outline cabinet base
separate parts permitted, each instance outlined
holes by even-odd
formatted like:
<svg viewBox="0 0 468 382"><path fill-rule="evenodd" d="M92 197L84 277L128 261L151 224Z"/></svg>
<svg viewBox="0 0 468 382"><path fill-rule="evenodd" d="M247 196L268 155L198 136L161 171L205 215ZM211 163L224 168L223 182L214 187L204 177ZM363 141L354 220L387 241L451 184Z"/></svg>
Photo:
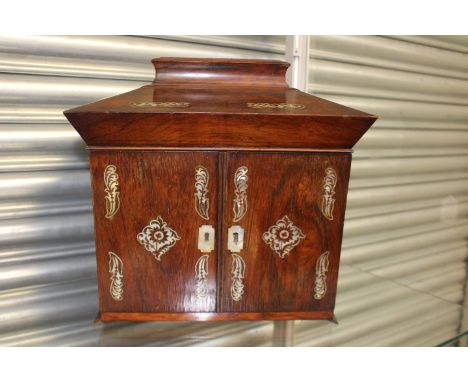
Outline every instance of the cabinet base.
<svg viewBox="0 0 468 382"><path fill-rule="evenodd" d="M111 321L225 321L248 320L326 320L335 321L333 311L314 311L312 312L267 312L215 313L134 313L112 312L102 312L99 320L104 322Z"/></svg>

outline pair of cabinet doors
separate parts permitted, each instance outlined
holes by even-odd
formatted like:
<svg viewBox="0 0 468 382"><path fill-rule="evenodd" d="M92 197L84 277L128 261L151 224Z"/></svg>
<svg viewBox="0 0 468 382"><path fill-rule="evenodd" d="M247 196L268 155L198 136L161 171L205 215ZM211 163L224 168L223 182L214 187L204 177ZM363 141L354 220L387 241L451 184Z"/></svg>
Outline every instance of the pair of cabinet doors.
<svg viewBox="0 0 468 382"><path fill-rule="evenodd" d="M329 153L172 151L91 150L91 158L100 303L101 312L139 312L143 313L194 312L299 312L332 310L334 306L349 170L351 157L349 153Z"/></svg>

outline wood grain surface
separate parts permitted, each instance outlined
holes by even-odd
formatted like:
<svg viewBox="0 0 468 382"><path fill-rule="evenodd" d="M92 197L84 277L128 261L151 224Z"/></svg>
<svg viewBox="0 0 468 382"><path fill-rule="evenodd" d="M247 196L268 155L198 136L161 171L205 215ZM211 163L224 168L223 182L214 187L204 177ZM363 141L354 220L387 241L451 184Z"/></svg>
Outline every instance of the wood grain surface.
<svg viewBox="0 0 468 382"><path fill-rule="evenodd" d="M200 147L207 148L221 146L239 149L243 147L266 148L287 147L291 148L340 149L350 149L376 120L375 116L314 96L286 86L284 75L289 64L281 61L256 60L182 59L167 58L152 60L158 72L153 83L130 92L65 111L65 115L89 146L121 146ZM184 107L170 107L174 104L184 104ZM261 104L263 107L251 107L250 104Z"/></svg>
<svg viewBox="0 0 468 382"><path fill-rule="evenodd" d="M287 88L288 86L285 80L286 71L290 65L285 61L242 59L231 59L231 60L212 58L177 58L165 57L151 60L156 70L154 84L161 84L191 86L207 85L238 86L269 87L278 87Z"/></svg>
<svg viewBox="0 0 468 382"><path fill-rule="evenodd" d="M225 196L222 202L225 206L223 235L227 235L227 227L236 224L240 225L245 229L244 249L241 253L246 265L245 276L245 292L241 301L234 301L230 295L232 259L231 254L227 249L224 236L222 251L222 300L221 311L232 312L266 312L333 311L334 306L345 208L351 158L350 154L301 154L279 153L240 153L224 154L226 167L224 181ZM283 259L263 240L262 235L281 218L288 217L293 224L298 227L305 236ZM233 177L236 169L241 166L247 166L249 179L248 192L249 208L244 218L239 223L232 223L233 213L231 205L234 198L234 186ZM336 201L334 205L333 220L326 219L321 210L323 183L327 167L331 167L336 171L338 180L335 190ZM323 298L318 300L314 299L314 289L316 278L316 263L320 255L328 251L330 264L327 276L327 292Z"/></svg>
<svg viewBox="0 0 468 382"><path fill-rule="evenodd" d="M105 322L108 321L214 321L261 320L327 320L334 321L334 316L333 312L325 311L315 311L311 312L267 312L245 313L156 313L141 313L137 312L131 313L120 313L108 312L101 315L100 320Z"/></svg>
<svg viewBox="0 0 468 382"><path fill-rule="evenodd" d="M210 224L215 227L217 220L217 154L196 152L190 153L154 153L148 152L124 153L91 152L91 170L93 181L94 208L100 303L101 312L181 312L216 311L216 278L217 260L216 251L210 254L208 266L209 272L208 277L209 293L206 299L198 301L195 296L196 285L195 272L195 264L201 254L197 247L198 241L198 230L201 225ZM160 215L168 225L177 232L180 238L159 261L138 242L137 236L149 223ZM104 169L109 164L115 165L119 175L120 197L121 204L118 212L110 220L105 218L105 198L103 177ZM211 176L209 187L210 208L208 221L201 219L195 209L195 168L199 164L207 168ZM123 261L124 285L124 295L122 301L114 301L110 296L109 251L116 253Z"/></svg>
<svg viewBox="0 0 468 382"><path fill-rule="evenodd" d="M289 63L264 60L162 58L153 60L157 75L153 83L130 92L63 112L89 147L93 193L100 314L103 321L121 320L140 321L163 320L211 321L236 320L333 319L352 148L375 121L375 116L313 96L287 86L284 78ZM209 215L207 220L196 209L195 169L202 165L208 172ZM248 170L247 213L235 220L234 200L240 196L234 180L236 170L244 165ZM241 277L233 265L233 255L228 247L230 226L241 226L244 230L244 245L237 263L243 272ZM198 232L201 225L211 225L216 231L215 249L206 255L198 250ZM332 188L329 184L329 197L334 200L332 218L323 211L324 180L328 170L333 172ZM114 188L114 202L107 200L105 172L109 165L115 166L118 188ZM299 242L286 253L271 247L277 234L286 242L294 235L302 236ZM281 218L301 230L272 230ZM206 281L206 295L197 292L201 279ZM233 274L238 282L237 297L233 299ZM317 263L328 252L319 276ZM108 213L109 204L113 204L114 212Z"/></svg>

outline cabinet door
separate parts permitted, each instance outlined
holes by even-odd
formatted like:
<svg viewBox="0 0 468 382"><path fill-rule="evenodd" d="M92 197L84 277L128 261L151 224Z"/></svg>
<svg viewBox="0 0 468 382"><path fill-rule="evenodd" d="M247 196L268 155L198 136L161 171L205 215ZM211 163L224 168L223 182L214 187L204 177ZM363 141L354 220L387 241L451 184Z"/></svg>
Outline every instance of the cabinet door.
<svg viewBox="0 0 468 382"><path fill-rule="evenodd" d="M216 278L217 262L214 245L214 232L217 219L217 154L200 152L195 153L187 152L126 151L100 152L91 153L91 168L93 180L95 221L101 312L208 312L216 310Z"/></svg>
<svg viewBox="0 0 468 382"><path fill-rule="evenodd" d="M232 153L226 155L225 166L224 194L222 268L223 280L221 293L222 303L221 310L225 312L286 312L331 311L334 304L350 163L351 154L291 153Z"/></svg>

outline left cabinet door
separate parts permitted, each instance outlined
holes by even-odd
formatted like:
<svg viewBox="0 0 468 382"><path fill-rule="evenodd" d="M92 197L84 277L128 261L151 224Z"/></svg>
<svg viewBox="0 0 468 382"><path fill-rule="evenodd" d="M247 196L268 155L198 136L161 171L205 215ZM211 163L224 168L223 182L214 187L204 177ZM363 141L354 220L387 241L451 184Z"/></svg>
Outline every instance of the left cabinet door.
<svg viewBox="0 0 468 382"><path fill-rule="evenodd" d="M215 236L218 203L217 154L204 152L114 151L96 151L90 153L92 179L100 305L101 312L154 313L183 312L212 312L216 310L216 273L217 265Z"/></svg>

